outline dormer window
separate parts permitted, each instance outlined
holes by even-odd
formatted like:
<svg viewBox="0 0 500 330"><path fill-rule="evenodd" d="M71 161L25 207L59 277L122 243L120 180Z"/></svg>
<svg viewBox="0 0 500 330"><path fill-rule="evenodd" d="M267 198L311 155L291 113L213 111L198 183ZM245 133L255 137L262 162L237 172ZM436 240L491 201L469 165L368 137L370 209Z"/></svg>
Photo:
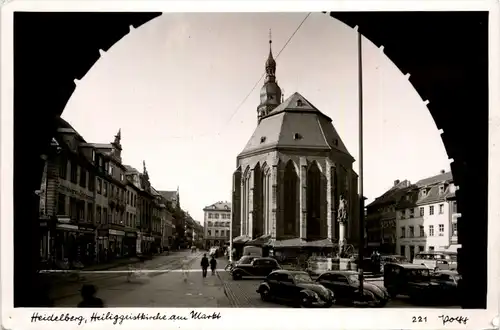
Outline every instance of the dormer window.
<svg viewBox="0 0 500 330"><path fill-rule="evenodd" d="M302 139L302 135L299 133L295 133L294 136L294 140L298 140Z"/></svg>
<svg viewBox="0 0 500 330"><path fill-rule="evenodd" d="M266 141L266 137L264 136L263 135L260 139L260 143L264 143Z"/></svg>
<svg viewBox="0 0 500 330"><path fill-rule="evenodd" d="M421 197L425 197L427 193L427 190L425 189L424 188L421 192Z"/></svg>
<svg viewBox="0 0 500 330"><path fill-rule="evenodd" d="M445 189L444 185L440 185L439 188L439 194L443 194L445 190Z"/></svg>
<svg viewBox="0 0 500 330"><path fill-rule="evenodd" d="M334 139L334 145L337 146L338 146L338 139Z"/></svg>
<svg viewBox="0 0 500 330"><path fill-rule="evenodd" d="M300 99L296 101L296 106L298 107L302 107L303 105L302 99L301 101Z"/></svg>

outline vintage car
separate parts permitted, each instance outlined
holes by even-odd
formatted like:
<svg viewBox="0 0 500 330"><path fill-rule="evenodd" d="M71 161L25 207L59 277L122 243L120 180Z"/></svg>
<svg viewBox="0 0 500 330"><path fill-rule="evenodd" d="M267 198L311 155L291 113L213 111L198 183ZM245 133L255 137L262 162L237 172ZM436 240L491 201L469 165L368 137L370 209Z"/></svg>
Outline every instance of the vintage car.
<svg viewBox="0 0 500 330"><path fill-rule="evenodd" d="M244 256L235 262L229 263L225 266L225 270L230 270L239 264L251 264L253 260L257 258L256 256Z"/></svg>
<svg viewBox="0 0 500 330"><path fill-rule="evenodd" d="M461 275L457 271L453 270L443 270L434 272L431 276L431 282L438 285L432 285L428 286L428 290L425 297L427 301L431 301L438 304L443 303L455 303L460 299L459 290L459 282L461 279Z"/></svg>
<svg viewBox="0 0 500 330"><path fill-rule="evenodd" d="M329 271L320 275L316 280L316 282L333 291L337 302L344 303L350 305L364 305L376 307L382 307L386 305L390 298L389 294L385 288L368 282L363 282L363 294L361 295L359 288L359 277L357 272L353 271Z"/></svg>
<svg viewBox="0 0 500 330"><path fill-rule="evenodd" d="M408 296L413 300L422 300L430 288L430 286L436 286L437 284L431 281L431 274L429 269L425 265L387 263L384 267L384 285L392 297L396 297L398 295L403 295Z"/></svg>
<svg viewBox="0 0 500 330"><path fill-rule="evenodd" d="M335 301L333 292L313 280L307 272L301 271L297 271L277 270L268 275L266 279L261 283L256 291L260 294L263 301L277 300L289 302L298 307L310 308L317 307L327 308L333 305Z"/></svg>
<svg viewBox="0 0 500 330"><path fill-rule="evenodd" d="M278 263L275 259L269 257L261 258L257 257L249 263L238 263L234 265L232 269L230 269L230 273L233 279L237 280L241 279L245 277L253 277L251 278L260 277L265 277L269 275L272 271L282 269Z"/></svg>

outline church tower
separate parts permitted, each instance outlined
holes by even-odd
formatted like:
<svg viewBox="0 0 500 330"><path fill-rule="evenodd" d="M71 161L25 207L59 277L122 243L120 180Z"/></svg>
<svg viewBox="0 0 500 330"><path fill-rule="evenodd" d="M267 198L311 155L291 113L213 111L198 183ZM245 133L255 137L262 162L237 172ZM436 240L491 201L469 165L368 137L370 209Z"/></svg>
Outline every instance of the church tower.
<svg viewBox="0 0 500 330"><path fill-rule="evenodd" d="M258 122L260 123L261 119L267 115L275 108L281 103L282 95L281 90L276 81L276 62L273 57L272 51L272 47L271 30L270 32L269 39L269 43L270 49L268 58L265 64L266 75L263 87L261 88L260 95L260 104L257 109L258 115Z"/></svg>

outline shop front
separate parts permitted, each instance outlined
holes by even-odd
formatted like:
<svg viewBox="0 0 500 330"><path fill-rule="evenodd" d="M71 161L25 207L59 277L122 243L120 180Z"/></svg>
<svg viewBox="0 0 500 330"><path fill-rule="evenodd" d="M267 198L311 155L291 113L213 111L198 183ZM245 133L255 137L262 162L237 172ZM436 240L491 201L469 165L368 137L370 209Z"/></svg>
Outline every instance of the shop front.
<svg viewBox="0 0 500 330"><path fill-rule="evenodd" d="M71 263L77 261L77 236L79 236L79 227L76 225L65 223L57 223L56 228L54 240L54 258L56 262L66 262Z"/></svg>
<svg viewBox="0 0 500 330"><path fill-rule="evenodd" d="M162 243L162 237L159 235L155 235L156 236L153 236L152 251L154 254L158 254L161 253Z"/></svg>
<svg viewBox="0 0 500 330"><path fill-rule="evenodd" d="M85 265L90 265L95 263L96 259L96 251L95 232L92 227L83 226L79 226L79 234L77 238L77 251L78 259Z"/></svg>
<svg viewBox="0 0 500 330"><path fill-rule="evenodd" d="M109 253L111 257L111 260L123 257L123 241L125 236L125 232L119 230L109 229Z"/></svg>
<svg viewBox="0 0 500 330"><path fill-rule="evenodd" d="M136 232L128 232L130 231L126 232L123 241L123 256L126 257L131 257L136 256L136 248L137 236Z"/></svg>
<svg viewBox="0 0 500 330"><path fill-rule="evenodd" d="M54 220L48 217L44 216L40 218L40 234L39 238L40 244L40 257L43 263L49 263L53 256L54 242L55 230L54 225Z"/></svg>
<svg viewBox="0 0 500 330"><path fill-rule="evenodd" d="M97 232L97 259L98 263L103 263L107 262L109 253L108 254L109 248L109 241L108 234L109 234L108 230L100 229Z"/></svg>

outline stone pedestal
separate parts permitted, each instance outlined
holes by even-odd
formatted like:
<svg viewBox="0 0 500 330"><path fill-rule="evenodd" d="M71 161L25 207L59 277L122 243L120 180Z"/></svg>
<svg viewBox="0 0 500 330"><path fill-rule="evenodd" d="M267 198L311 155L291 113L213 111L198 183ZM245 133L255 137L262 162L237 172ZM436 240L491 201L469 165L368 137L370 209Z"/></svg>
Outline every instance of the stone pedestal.
<svg viewBox="0 0 500 330"><path fill-rule="evenodd" d="M343 222L339 222L339 252L342 252L344 247L345 241L345 223Z"/></svg>

